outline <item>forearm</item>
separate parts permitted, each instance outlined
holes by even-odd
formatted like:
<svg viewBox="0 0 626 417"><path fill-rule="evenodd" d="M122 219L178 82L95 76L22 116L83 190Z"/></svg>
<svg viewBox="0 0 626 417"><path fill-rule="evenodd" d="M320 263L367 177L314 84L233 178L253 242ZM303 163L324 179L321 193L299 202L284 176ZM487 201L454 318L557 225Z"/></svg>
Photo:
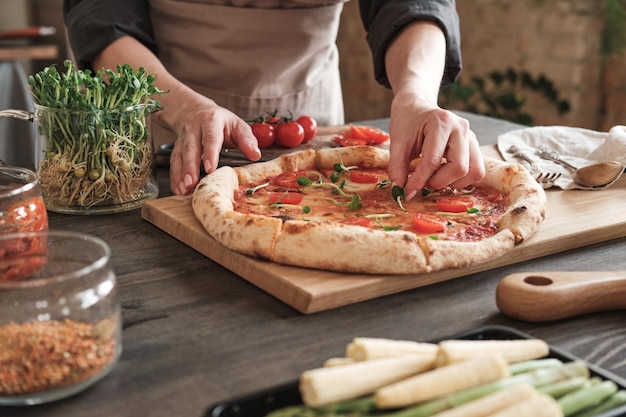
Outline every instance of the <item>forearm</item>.
<svg viewBox="0 0 626 417"><path fill-rule="evenodd" d="M436 23L427 21L418 21L407 26L395 39L388 48L385 57L386 70L391 87L395 96L403 95L409 95L433 106L437 106L437 99L444 71L446 48L446 40L443 32Z"/></svg>
<svg viewBox="0 0 626 417"><path fill-rule="evenodd" d="M177 131L178 127L176 121L185 119L181 115L189 108L193 108L198 101L209 99L200 98L198 94L171 75L156 56L149 49L132 37L126 36L116 40L103 50L94 60L92 64L94 69L105 68L115 69L118 64L127 63L134 68L144 67L150 73L156 75L156 86L167 93L156 97L166 110L153 114L153 119L168 130Z"/></svg>

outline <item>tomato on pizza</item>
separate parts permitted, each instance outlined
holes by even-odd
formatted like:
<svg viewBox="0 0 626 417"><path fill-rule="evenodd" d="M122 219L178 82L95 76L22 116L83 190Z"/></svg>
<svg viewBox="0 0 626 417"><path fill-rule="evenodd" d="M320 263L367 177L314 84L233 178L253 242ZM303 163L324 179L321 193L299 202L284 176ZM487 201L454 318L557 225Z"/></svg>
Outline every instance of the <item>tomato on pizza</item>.
<svg viewBox="0 0 626 417"><path fill-rule="evenodd" d="M194 213L209 234L228 248L249 255L280 263L327 270L376 274L397 274L420 273L468 266L487 261L502 255L534 233L545 217L545 193L521 166L490 159L486 160L487 176L468 190L425 190L410 201L405 201L402 189L391 185L387 175L389 151L367 145L342 148L300 151L284 155L270 161L235 168L223 167L202 179L192 196Z"/></svg>

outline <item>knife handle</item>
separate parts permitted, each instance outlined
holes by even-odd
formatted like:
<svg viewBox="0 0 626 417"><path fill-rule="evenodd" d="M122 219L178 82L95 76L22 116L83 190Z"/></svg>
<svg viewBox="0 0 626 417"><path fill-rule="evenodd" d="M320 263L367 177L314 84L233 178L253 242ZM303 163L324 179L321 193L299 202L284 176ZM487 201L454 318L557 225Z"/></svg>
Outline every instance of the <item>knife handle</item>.
<svg viewBox="0 0 626 417"><path fill-rule="evenodd" d="M496 289L496 305L502 313L510 317L531 322L540 322L556 320L594 312L626 309L626 271L561 272L550 271L545 272L519 273L508 275L499 282Z"/></svg>

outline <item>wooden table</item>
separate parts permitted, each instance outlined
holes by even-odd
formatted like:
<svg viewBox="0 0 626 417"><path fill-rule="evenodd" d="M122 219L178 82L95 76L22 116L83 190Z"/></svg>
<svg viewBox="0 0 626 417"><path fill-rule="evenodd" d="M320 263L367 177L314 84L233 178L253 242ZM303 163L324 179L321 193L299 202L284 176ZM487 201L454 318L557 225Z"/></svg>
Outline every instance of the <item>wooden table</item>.
<svg viewBox="0 0 626 417"><path fill-rule="evenodd" d="M506 325L544 339L553 345L605 368L622 377L626 377L626 311L600 313L543 324L525 323L507 318L496 309L494 293L497 284L504 276L516 272L547 270L626 270L626 238L621 238L396 294L311 315L303 315L141 219L139 209L131 212L102 216L74 216L50 214L51 229L86 231L107 241L112 246L112 263L119 280L124 318L123 355L113 372L93 387L74 397L41 406L0 408L0 416L91 416L200 417L210 405L295 380L303 370L318 366L328 357L342 355L346 344L355 336L384 337L402 339L430 340L487 325ZM521 126L485 117L465 114L482 144L495 143L499 134ZM159 171L162 196L170 195L166 170ZM369 123L386 129L388 120L374 120Z"/></svg>

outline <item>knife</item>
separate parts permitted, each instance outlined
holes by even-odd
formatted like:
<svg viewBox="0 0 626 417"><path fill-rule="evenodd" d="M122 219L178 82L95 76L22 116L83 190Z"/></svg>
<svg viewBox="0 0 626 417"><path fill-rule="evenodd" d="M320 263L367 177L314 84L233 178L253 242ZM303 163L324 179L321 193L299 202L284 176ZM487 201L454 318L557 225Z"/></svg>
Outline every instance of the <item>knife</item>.
<svg viewBox="0 0 626 417"><path fill-rule="evenodd" d="M543 272L519 273L508 275L499 282L496 289L496 305L502 313L513 318L531 322L542 322L562 319L595 312L626 309L626 271L592 271L588 272L545 271Z"/></svg>

